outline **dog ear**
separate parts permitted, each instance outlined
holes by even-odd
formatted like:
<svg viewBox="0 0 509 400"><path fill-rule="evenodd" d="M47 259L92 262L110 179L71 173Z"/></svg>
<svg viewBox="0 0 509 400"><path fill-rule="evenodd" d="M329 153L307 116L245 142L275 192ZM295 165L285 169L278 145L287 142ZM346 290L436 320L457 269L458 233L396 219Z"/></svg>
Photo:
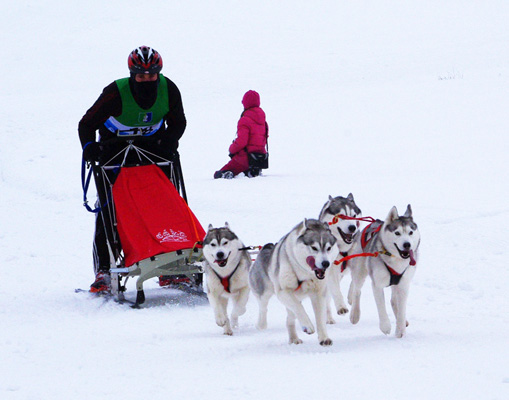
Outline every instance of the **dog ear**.
<svg viewBox="0 0 509 400"><path fill-rule="evenodd" d="M330 195L329 194L328 199L322 208L322 210L327 210L332 202L333 202L334 198Z"/></svg>
<svg viewBox="0 0 509 400"><path fill-rule="evenodd" d="M393 206L390 211L386 219L386 224L392 223L394 221L398 219L399 219L399 215L396 206Z"/></svg>
<svg viewBox="0 0 509 400"><path fill-rule="evenodd" d="M321 219L323 215L329 209L330 205L333 200L332 196L330 195L329 194L328 199L324 205L323 204L322 210L321 210L318 218Z"/></svg>
<svg viewBox="0 0 509 400"><path fill-rule="evenodd" d="M347 197L347 201L348 200L353 202L354 200L353 194L351 193L349 193Z"/></svg>
<svg viewBox="0 0 509 400"><path fill-rule="evenodd" d="M412 216L412 209L410 204L408 204L406 211L404 215L406 217L407 217L411 218Z"/></svg>
<svg viewBox="0 0 509 400"><path fill-rule="evenodd" d="M307 227L307 218L304 218L303 222L298 226L298 232L297 232L299 237L303 235L304 235L305 231L306 233Z"/></svg>
<svg viewBox="0 0 509 400"><path fill-rule="evenodd" d="M230 226L228 222L225 222L225 227L228 229L230 229Z"/></svg>
<svg viewBox="0 0 509 400"><path fill-rule="evenodd" d="M213 230L213 225L211 224L209 224L208 228L209 232L212 228Z"/></svg>

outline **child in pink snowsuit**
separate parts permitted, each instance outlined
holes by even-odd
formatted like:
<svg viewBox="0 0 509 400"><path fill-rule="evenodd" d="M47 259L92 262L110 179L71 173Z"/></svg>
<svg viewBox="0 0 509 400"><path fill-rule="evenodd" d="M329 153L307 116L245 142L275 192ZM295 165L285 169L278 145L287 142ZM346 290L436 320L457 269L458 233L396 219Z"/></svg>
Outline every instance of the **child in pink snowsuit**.
<svg viewBox="0 0 509 400"><path fill-rule="evenodd" d="M237 136L229 148L230 161L218 171L215 172L214 179L223 178L230 179L243 172L248 176L257 176L254 174L250 174L248 157L248 153L267 153L266 147L268 134L268 127L266 120L265 112L260 107L260 96L256 91L250 90L243 95L242 103L244 110L238 123L237 130Z"/></svg>

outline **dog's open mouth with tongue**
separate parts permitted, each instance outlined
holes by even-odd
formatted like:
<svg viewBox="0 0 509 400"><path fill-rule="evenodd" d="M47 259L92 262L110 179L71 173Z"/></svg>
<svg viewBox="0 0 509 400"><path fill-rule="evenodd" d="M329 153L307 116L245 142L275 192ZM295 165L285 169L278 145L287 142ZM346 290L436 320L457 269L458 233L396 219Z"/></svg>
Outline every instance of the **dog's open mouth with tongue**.
<svg viewBox="0 0 509 400"><path fill-rule="evenodd" d="M319 280L323 280L325 276L325 274L326 268L318 268L316 265L315 258L312 256L308 256L306 259L307 264L309 265L314 272L316 276Z"/></svg>
<svg viewBox="0 0 509 400"><path fill-rule="evenodd" d="M350 233L347 233L343 232L339 227L337 228L339 232L341 237L346 244L350 244L352 243L354 238L354 234Z"/></svg>
<svg viewBox="0 0 509 400"><path fill-rule="evenodd" d="M221 267L225 267L228 261L228 256L227 258L221 259L216 259L215 262L216 263Z"/></svg>
<svg viewBox="0 0 509 400"><path fill-rule="evenodd" d="M414 257L414 253L412 249L406 250L400 250L398 246L396 245L395 245L401 257L401 258L406 259L410 258L410 265L416 265L416 261Z"/></svg>

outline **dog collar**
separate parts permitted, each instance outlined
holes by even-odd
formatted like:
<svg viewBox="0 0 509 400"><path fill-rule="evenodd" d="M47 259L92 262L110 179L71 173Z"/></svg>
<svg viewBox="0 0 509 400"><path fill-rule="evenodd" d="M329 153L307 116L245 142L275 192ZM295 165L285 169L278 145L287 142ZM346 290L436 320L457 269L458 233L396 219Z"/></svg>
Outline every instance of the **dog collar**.
<svg viewBox="0 0 509 400"><path fill-rule="evenodd" d="M391 253L385 249L385 247L382 243L382 249L377 252L380 254L385 255L391 257L393 257L392 253Z"/></svg>

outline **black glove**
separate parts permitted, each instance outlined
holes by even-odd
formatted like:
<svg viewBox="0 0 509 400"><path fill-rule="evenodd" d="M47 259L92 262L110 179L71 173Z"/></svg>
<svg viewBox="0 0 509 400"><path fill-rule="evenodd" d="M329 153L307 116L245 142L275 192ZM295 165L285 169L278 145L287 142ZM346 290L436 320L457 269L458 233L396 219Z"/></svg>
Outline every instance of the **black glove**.
<svg viewBox="0 0 509 400"><path fill-rule="evenodd" d="M104 149L102 144L98 142L90 142L84 147L83 152L83 159L86 161L90 162L99 161L100 158L103 153Z"/></svg>
<svg viewBox="0 0 509 400"><path fill-rule="evenodd" d="M232 158L234 157L234 154L230 153L229 152L229 157Z"/></svg>

